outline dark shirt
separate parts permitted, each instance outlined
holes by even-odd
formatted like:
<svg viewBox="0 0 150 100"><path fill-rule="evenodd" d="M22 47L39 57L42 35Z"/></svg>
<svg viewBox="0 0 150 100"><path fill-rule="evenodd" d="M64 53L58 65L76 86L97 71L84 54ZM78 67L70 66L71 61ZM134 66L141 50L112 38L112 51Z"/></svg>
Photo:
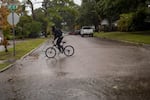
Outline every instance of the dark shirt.
<svg viewBox="0 0 150 100"><path fill-rule="evenodd" d="M58 38L62 37L62 31L59 29L55 29L54 31L53 29L54 37L54 41L57 37Z"/></svg>

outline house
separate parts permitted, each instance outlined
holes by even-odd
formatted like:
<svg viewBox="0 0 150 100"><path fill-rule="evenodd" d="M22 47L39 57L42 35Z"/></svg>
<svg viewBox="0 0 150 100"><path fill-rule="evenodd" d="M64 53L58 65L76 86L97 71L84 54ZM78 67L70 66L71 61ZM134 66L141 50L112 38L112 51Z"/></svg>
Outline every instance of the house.
<svg viewBox="0 0 150 100"><path fill-rule="evenodd" d="M103 19L100 24L100 31L108 31L109 23L110 22L106 19Z"/></svg>
<svg viewBox="0 0 150 100"><path fill-rule="evenodd" d="M110 25L109 24L108 20L106 19L105 19L101 21L101 25L106 26Z"/></svg>

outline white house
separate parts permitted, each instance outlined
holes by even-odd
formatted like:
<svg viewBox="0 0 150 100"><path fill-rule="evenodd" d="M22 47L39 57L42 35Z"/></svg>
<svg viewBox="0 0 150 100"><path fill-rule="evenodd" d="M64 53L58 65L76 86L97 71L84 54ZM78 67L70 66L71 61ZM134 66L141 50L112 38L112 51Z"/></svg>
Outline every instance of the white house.
<svg viewBox="0 0 150 100"><path fill-rule="evenodd" d="M105 25L108 26L109 24L109 23L107 19L105 19L101 21L101 25Z"/></svg>

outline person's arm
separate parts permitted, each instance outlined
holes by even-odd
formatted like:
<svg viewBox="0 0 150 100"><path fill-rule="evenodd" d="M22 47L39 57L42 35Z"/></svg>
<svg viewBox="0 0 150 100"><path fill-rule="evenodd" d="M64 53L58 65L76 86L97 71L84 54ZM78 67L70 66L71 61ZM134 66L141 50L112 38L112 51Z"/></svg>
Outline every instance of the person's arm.
<svg viewBox="0 0 150 100"><path fill-rule="evenodd" d="M52 40L55 41L57 37L56 38L56 33L54 29L52 32L52 34L54 39Z"/></svg>

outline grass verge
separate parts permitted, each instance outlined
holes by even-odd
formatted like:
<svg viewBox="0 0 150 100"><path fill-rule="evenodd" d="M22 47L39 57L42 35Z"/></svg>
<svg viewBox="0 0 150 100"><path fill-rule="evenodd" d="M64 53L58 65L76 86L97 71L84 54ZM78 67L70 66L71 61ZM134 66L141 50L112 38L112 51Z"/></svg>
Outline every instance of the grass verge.
<svg viewBox="0 0 150 100"><path fill-rule="evenodd" d="M0 66L0 70L4 68L10 64L12 63L6 62L5 63L1 63Z"/></svg>
<svg viewBox="0 0 150 100"><path fill-rule="evenodd" d="M3 51L1 52L0 53L0 60L3 61L5 62L1 62L0 65L0 70L1 70L10 64L14 62L11 61L14 59L16 60L19 59L27 53L32 50L38 46L42 43L46 41L46 39L32 39L28 40L21 42L17 44L16 45L16 54L14 58L13 53L13 48L9 48L7 53Z"/></svg>
<svg viewBox="0 0 150 100"><path fill-rule="evenodd" d="M150 32L98 32L100 33L95 33L94 36L98 37L111 39L115 40L126 41L137 43L139 43L150 44Z"/></svg>

